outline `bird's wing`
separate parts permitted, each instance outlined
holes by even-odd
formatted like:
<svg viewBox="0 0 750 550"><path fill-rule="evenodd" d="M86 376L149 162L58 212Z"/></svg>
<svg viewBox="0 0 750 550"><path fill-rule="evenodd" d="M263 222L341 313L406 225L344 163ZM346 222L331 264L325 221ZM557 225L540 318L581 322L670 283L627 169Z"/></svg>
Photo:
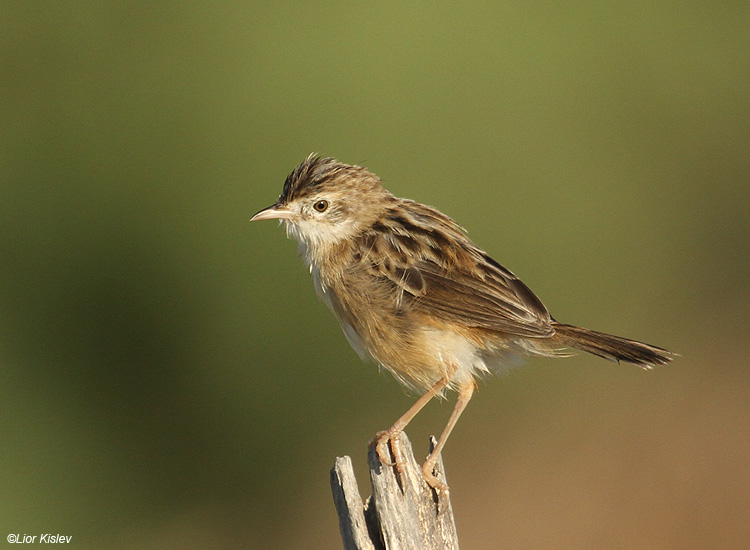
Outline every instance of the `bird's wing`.
<svg viewBox="0 0 750 550"><path fill-rule="evenodd" d="M424 292L420 295L414 295L411 302L414 307L448 321L471 327L482 328L525 337L545 337L553 335L549 314L544 306L528 287L507 270L481 264L484 269L475 268L470 270L443 266L430 260L422 260L416 266L424 281Z"/></svg>
<svg viewBox="0 0 750 550"><path fill-rule="evenodd" d="M386 279L395 286L399 305L448 322L520 336L536 338L550 337L554 333L549 312L532 291L513 274L462 237L457 249L452 250L449 258L436 254L433 246L430 254L404 253L402 244L391 234L378 239L377 247L381 261L371 264L375 276Z"/></svg>

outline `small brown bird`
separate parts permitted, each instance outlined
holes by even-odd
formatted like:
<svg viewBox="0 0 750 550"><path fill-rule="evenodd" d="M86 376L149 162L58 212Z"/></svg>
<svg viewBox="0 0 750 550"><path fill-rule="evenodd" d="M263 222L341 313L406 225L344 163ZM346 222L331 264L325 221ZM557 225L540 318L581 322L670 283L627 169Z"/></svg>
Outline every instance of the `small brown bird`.
<svg viewBox="0 0 750 550"><path fill-rule="evenodd" d="M446 440L473 393L477 376L493 371L500 371L517 362L520 356L559 356L572 347L612 360L632 363L646 369L669 362L673 354L661 348L555 321L537 296L518 278L471 242L456 222L435 209L410 200L398 198L382 187L380 179L363 167L343 164L333 159L311 155L288 176L278 202L254 215L252 220L281 219L288 233L299 242L299 250L309 266L317 293L337 317L350 344L363 359L371 358L391 372L404 386L424 392L414 405L387 430L378 433L372 442L382 462L390 464L389 445L397 468L403 464L398 442L399 434L430 399L447 388L458 390L457 403L435 447L422 467L424 478L435 490L448 490L432 471Z"/></svg>

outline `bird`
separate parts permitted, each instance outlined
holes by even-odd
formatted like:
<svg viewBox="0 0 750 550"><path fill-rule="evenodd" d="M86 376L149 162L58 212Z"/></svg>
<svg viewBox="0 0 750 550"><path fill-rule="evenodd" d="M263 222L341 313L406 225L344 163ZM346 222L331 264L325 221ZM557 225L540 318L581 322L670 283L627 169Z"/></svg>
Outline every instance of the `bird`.
<svg viewBox="0 0 750 550"><path fill-rule="evenodd" d="M559 322L553 318L541 300L516 276L470 240L460 224L431 206L395 196L384 188L380 178L363 166L342 163L333 158L311 154L287 176L277 202L255 214L250 221L275 219L282 221L288 234L298 242L300 255L309 266L316 292L338 320L349 343L362 359L375 361L407 388L422 393L415 402L389 429L378 432L371 442L381 461L403 471L404 460L398 438L409 423L431 399L450 390L457 391L456 403L445 427L422 467L423 478L435 491L449 491L446 483L435 475L435 464L450 434L477 387L477 379L491 372L504 372L527 356L556 357L580 350L614 361L630 363L646 369L670 362L675 354L656 346Z"/></svg>

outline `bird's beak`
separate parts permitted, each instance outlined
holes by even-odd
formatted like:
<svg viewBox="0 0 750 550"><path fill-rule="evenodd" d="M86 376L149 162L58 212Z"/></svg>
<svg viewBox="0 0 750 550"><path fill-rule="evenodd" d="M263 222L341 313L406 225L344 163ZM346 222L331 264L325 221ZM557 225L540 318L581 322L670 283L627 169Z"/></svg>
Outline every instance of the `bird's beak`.
<svg viewBox="0 0 750 550"><path fill-rule="evenodd" d="M253 216L250 221L274 219L291 219L294 217L294 213L290 210L278 204L275 204L260 211Z"/></svg>

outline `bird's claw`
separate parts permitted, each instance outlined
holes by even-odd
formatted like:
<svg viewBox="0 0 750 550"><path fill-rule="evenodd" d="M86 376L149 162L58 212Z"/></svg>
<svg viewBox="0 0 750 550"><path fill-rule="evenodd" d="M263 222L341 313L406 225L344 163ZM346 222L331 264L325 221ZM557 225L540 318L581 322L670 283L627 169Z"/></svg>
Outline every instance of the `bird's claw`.
<svg viewBox="0 0 750 550"><path fill-rule="evenodd" d="M369 445L370 449L374 446L380 462L385 465L395 467L400 477L404 474L404 459L401 451L400 436L400 432L394 432L390 430L385 430L377 433L374 438L370 441Z"/></svg>
<svg viewBox="0 0 750 550"><path fill-rule="evenodd" d="M425 482L437 492L448 492L449 488L446 483L437 478L434 473L434 467L436 460L432 460L429 456L427 460L422 467L422 472Z"/></svg>

